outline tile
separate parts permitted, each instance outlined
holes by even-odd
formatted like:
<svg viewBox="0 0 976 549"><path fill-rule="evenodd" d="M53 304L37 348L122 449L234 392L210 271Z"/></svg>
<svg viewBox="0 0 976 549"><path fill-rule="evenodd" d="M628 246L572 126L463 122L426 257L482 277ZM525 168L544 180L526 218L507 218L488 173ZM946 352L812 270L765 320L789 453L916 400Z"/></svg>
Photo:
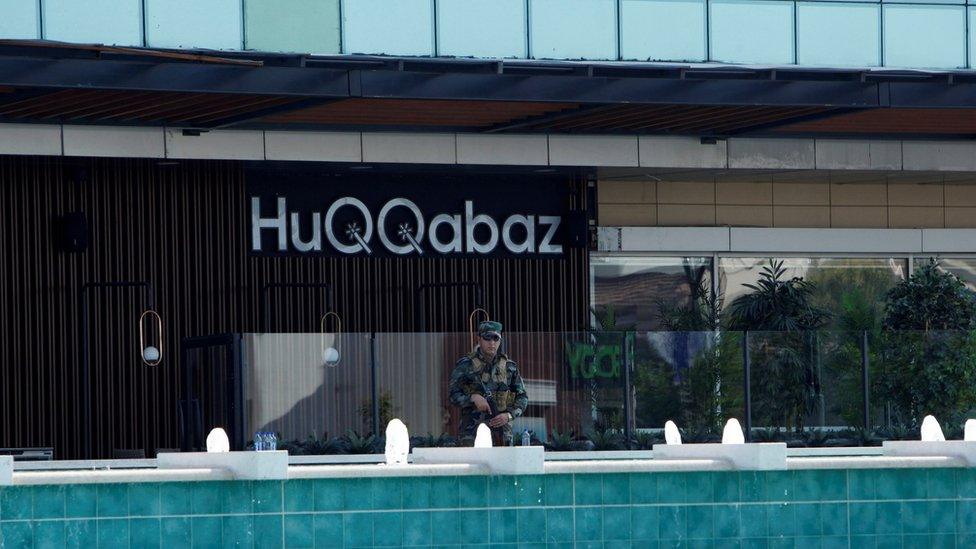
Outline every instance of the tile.
<svg viewBox="0 0 976 549"><path fill-rule="evenodd" d="M749 505L741 505L739 509L740 535L744 537L766 537L768 533L767 526L767 510L768 506L760 504L751 504Z"/></svg>
<svg viewBox="0 0 976 549"><path fill-rule="evenodd" d="M281 515L253 515L252 520L254 531L254 546L263 549L270 549L278 547L283 547L284 532L283 531L283 520Z"/></svg>
<svg viewBox="0 0 976 549"><path fill-rule="evenodd" d="M631 531L632 539L645 541L650 540L657 540L659 536L659 508L654 506L633 506L630 508L631 516Z"/></svg>
<svg viewBox="0 0 976 549"><path fill-rule="evenodd" d="M477 476L467 476L459 477L459 505L461 508L474 507L486 507L488 502L487 495L487 478L479 475Z"/></svg>
<svg viewBox="0 0 976 549"><path fill-rule="evenodd" d="M603 509L603 540L628 540L632 539L631 507L627 506L605 506Z"/></svg>
<svg viewBox="0 0 976 549"><path fill-rule="evenodd" d="M164 517L160 521L161 542L164 547L189 547L192 541L191 534L190 518L186 517L178 517L168 518Z"/></svg>
<svg viewBox="0 0 976 549"><path fill-rule="evenodd" d="M877 499L878 471L871 469L853 469L848 471L849 494L850 500L872 500Z"/></svg>
<svg viewBox="0 0 976 549"><path fill-rule="evenodd" d="M218 514L222 512L224 503L224 483L220 482L192 482L190 488L191 514Z"/></svg>
<svg viewBox="0 0 976 549"><path fill-rule="evenodd" d="M221 532L222 530L222 542L225 547L251 547L254 543L254 528L253 517L249 515L222 516Z"/></svg>
<svg viewBox="0 0 976 549"><path fill-rule="evenodd" d="M431 539L433 543L440 544L456 544L461 541L460 534L460 512L452 510L450 511L435 511L431 512Z"/></svg>
<svg viewBox="0 0 976 549"><path fill-rule="evenodd" d="M459 504L459 492L458 477L448 477L433 477L431 480L431 497L430 499L432 508L445 509L450 509L457 508Z"/></svg>
<svg viewBox="0 0 976 549"><path fill-rule="evenodd" d="M887 207L881 206L832 206L830 209L830 226L833 228L888 228L888 211Z"/></svg>
<svg viewBox="0 0 976 549"><path fill-rule="evenodd" d="M711 539L714 535L714 507L709 505L691 505L686 507L686 535L687 539Z"/></svg>
<svg viewBox="0 0 976 549"><path fill-rule="evenodd" d="M957 530L960 532L976 534L976 500L959 500L956 505L956 518Z"/></svg>
<svg viewBox="0 0 976 549"><path fill-rule="evenodd" d="M367 547L373 545L373 518L371 513L347 513L342 516L342 536L343 544L347 547Z"/></svg>
<svg viewBox="0 0 976 549"><path fill-rule="evenodd" d="M780 537L795 536L797 532L796 523L795 506L789 503L768 505L767 510L768 535L774 537Z"/></svg>
<svg viewBox="0 0 976 549"><path fill-rule="evenodd" d="M773 201L773 185L770 180L746 181L727 181L719 179L715 185L715 204L734 205L771 205Z"/></svg>
<svg viewBox="0 0 976 549"><path fill-rule="evenodd" d="M483 539L488 543L490 534L487 530L488 525L486 524L488 517L488 511L463 511L458 514L459 526L459 535L462 540L479 540Z"/></svg>
<svg viewBox="0 0 976 549"><path fill-rule="evenodd" d="M849 549L850 545L850 539L846 536L825 536L821 538L821 549Z"/></svg>
<svg viewBox="0 0 976 549"><path fill-rule="evenodd" d="M910 502L890 503L889 506L898 506L899 518L905 534L924 534L930 532L930 525L929 506L927 501L914 501ZM878 521L883 520L883 512L879 507L878 514ZM879 527L879 533L884 532L889 532L889 530L884 530ZM892 512L896 512L890 507L884 511Z"/></svg>
<svg viewBox="0 0 976 549"><path fill-rule="evenodd" d="M598 474L578 474L574 475L575 501L575 505L598 505L602 503L602 494L603 486L602 475Z"/></svg>
<svg viewBox="0 0 976 549"><path fill-rule="evenodd" d="M740 494L739 473L733 472L716 472L713 478L713 490L712 501L734 503L740 501Z"/></svg>
<svg viewBox="0 0 976 549"><path fill-rule="evenodd" d="M957 530L955 519L956 515L955 507L957 502L950 500L937 500L933 501L929 501L929 531L936 534L950 533L954 534Z"/></svg>
<svg viewBox="0 0 976 549"><path fill-rule="evenodd" d="M517 524L517 511L513 509L493 509L488 512L489 520L490 540L492 544L499 543L513 543L517 542L518 535Z"/></svg>
<svg viewBox="0 0 976 549"><path fill-rule="evenodd" d="M573 509L567 508L563 508L553 509L551 508L546 510L547 531L546 538L547 543L557 543L572 542L574 539L574 516Z"/></svg>
<svg viewBox="0 0 976 549"><path fill-rule="evenodd" d="M161 528L160 519L156 518L140 518L129 520L129 546L135 548L144 548L161 547Z"/></svg>
<svg viewBox="0 0 976 549"><path fill-rule="evenodd" d="M34 522L33 528L33 543L35 549L63 549L66 545L66 541L65 522L60 520L45 520Z"/></svg>
<svg viewBox="0 0 976 549"><path fill-rule="evenodd" d="M536 506L545 505L546 500L544 488L545 480L545 475L527 475L518 477L516 487L516 504L519 506Z"/></svg>
<svg viewBox="0 0 976 549"><path fill-rule="evenodd" d="M402 515L398 512L382 512L371 514L372 522L372 527L373 545L379 547L394 547L402 545Z"/></svg>
<svg viewBox="0 0 976 549"><path fill-rule="evenodd" d="M222 496L223 502L222 512L230 514L251 514L253 505L252 483L249 481L235 481L223 484Z"/></svg>
<svg viewBox="0 0 976 549"><path fill-rule="evenodd" d="M160 511L160 499L159 484L153 483L137 483L128 485L129 517L130 516L158 516Z"/></svg>
<svg viewBox="0 0 976 549"><path fill-rule="evenodd" d="M333 546L341 542L343 538L343 518L341 514L337 513L318 513L313 516L313 537L316 547L324 547Z"/></svg>
<svg viewBox="0 0 976 549"><path fill-rule="evenodd" d="M771 471L764 473L764 483L763 490L764 494L763 501L781 502L790 501L793 499L793 472L789 471Z"/></svg>
<svg viewBox="0 0 976 549"><path fill-rule="evenodd" d="M833 176L830 188L830 198L832 206L888 206L887 191L887 183L881 179L872 179L879 176L872 176L867 179L845 181L842 177Z"/></svg>
<svg viewBox="0 0 976 549"><path fill-rule="evenodd" d="M875 537L875 547L878 549L902 549L903 538L899 535L879 535Z"/></svg>
<svg viewBox="0 0 976 549"><path fill-rule="evenodd" d="M890 469L880 471L876 478L876 493L878 499L919 499L925 497L927 476L925 470L907 469Z"/></svg>
<svg viewBox="0 0 976 549"><path fill-rule="evenodd" d="M662 540L681 540L686 539L687 527L687 515L685 506L662 506L658 509L659 515L659 522L658 537Z"/></svg>
<svg viewBox="0 0 976 549"><path fill-rule="evenodd" d="M283 503L285 512L294 512L313 511L317 502L314 493L314 486L317 481L304 479L300 480L291 480L284 482L284 486ZM369 504L369 491L367 491L365 499Z"/></svg>
<svg viewBox="0 0 976 549"><path fill-rule="evenodd" d="M517 539L520 544L525 543L537 543L546 541L546 512L544 508L533 508L529 509L520 509L517 513ZM629 540L629 510L627 510L627 531Z"/></svg>
<svg viewBox="0 0 976 549"><path fill-rule="evenodd" d="M101 484L97 486L97 517L117 517L128 516L128 487L124 484Z"/></svg>
<svg viewBox="0 0 976 549"><path fill-rule="evenodd" d="M65 528L65 548L83 548L87 549L97 545L97 532L96 521L92 520L68 520L64 522ZM187 538L187 545L189 542L189 538Z"/></svg>
<svg viewBox="0 0 976 549"><path fill-rule="evenodd" d="M794 505L795 521L795 531L798 536L820 536L823 532L822 505L814 503L801 503Z"/></svg>
<svg viewBox="0 0 976 549"><path fill-rule="evenodd" d="M889 228L944 228L945 224L945 210L941 207L919 207L907 206L901 207L892 206L888 208Z"/></svg>
<svg viewBox="0 0 976 549"><path fill-rule="evenodd" d="M844 536L848 535L849 527L848 504L844 503L821 504L821 512L823 536Z"/></svg>
<svg viewBox="0 0 976 549"><path fill-rule="evenodd" d="M657 203L662 204L704 204L713 205L716 200L716 185L714 181L658 181L657 186Z"/></svg>
<svg viewBox="0 0 976 549"><path fill-rule="evenodd" d="M716 210L714 205L709 204L705 205L689 204L659 204L657 211L657 224L660 226L713 226L715 223L715 218Z"/></svg>
<svg viewBox="0 0 976 549"><path fill-rule="evenodd" d="M830 210L829 206L799 206L777 205L773 207L773 227L779 227L802 228L826 228L830 226Z"/></svg>
<svg viewBox="0 0 976 549"><path fill-rule="evenodd" d="M577 507L575 510L575 539L577 542L582 541L592 541L601 540L603 535L603 522L602 509L599 507Z"/></svg>
<svg viewBox="0 0 976 549"><path fill-rule="evenodd" d="M252 511L256 513L278 512L279 513L283 511L283 481L256 481L252 483Z"/></svg>
<svg viewBox="0 0 976 549"><path fill-rule="evenodd" d="M630 474L604 474L602 480L602 501L604 505L622 504L626 504L630 503Z"/></svg>
<svg viewBox="0 0 976 549"><path fill-rule="evenodd" d="M312 481L313 501L313 509L316 511L338 511L344 509L344 497L342 484L342 480L338 479L322 479Z"/></svg>
<svg viewBox="0 0 976 549"><path fill-rule="evenodd" d="M825 500L843 500L847 498L847 472L834 470L800 470L794 471L793 480L793 501L810 501L819 502Z"/></svg>
<svg viewBox="0 0 976 549"><path fill-rule="evenodd" d="M33 513L32 508L33 501L32 488L28 486L8 486L0 489L0 508L3 520L15 520L30 519ZM86 516L94 516L94 512L92 514Z"/></svg>
<svg viewBox="0 0 976 549"><path fill-rule="evenodd" d="M191 509L189 483L181 482L174 482L160 484L160 513L163 515L182 515L189 514Z"/></svg>
<svg viewBox="0 0 976 549"><path fill-rule="evenodd" d="M853 502L849 504L849 522L851 530L851 534L855 535L872 534L876 533L877 512L875 503Z"/></svg>
<svg viewBox="0 0 976 549"><path fill-rule="evenodd" d="M130 543L129 538L129 523L128 519L109 519L97 521L97 536L99 548L128 548Z"/></svg>
<svg viewBox="0 0 976 549"><path fill-rule="evenodd" d="M945 220L946 228L972 228L976 227L976 207L947 207L945 210Z"/></svg>
<svg viewBox="0 0 976 549"><path fill-rule="evenodd" d="M778 205L813 206L825 206L830 204L829 189L829 182L825 181L797 182L774 182L772 188L773 204Z"/></svg>
<svg viewBox="0 0 976 549"><path fill-rule="evenodd" d="M344 479L341 481L344 505L346 510L370 510L372 507L372 489L373 485L370 478L356 478L352 479ZM285 485L285 504L287 512L289 502L288 491L288 485L290 482ZM296 495L304 490L296 487Z"/></svg>
<svg viewBox="0 0 976 549"><path fill-rule="evenodd" d="M283 520L285 540L285 546L288 548L311 548L315 546L315 541L313 515L304 513L296 513L294 514L285 514Z"/></svg>
<svg viewBox="0 0 976 549"><path fill-rule="evenodd" d="M931 181L919 182L911 182L889 181L888 188L888 205L893 206L944 206L944 187L940 176L935 176Z"/></svg>
<svg viewBox="0 0 976 549"><path fill-rule="evenodd" d="M401 480L401 494L402 500L400 506L403 509L427 509L431 508L431 477L408 477Z"/></svg>
<svg viewBox="0 0 976 549"><path fill-rule="evenodd" d="M34 534L33 527L34 523L27 521L19 521L15 522L6 522L0 523L0 546L4 547L19 548L28 548L32 547Z"/></svg>
<svg viewBox="0 0 976 549"><path fill-rule="evenodd" d="M573 475L545 475L545 484L544 489L547 506L572 505L574 500L574 494Z"/></svg>
<svg viewBox="0 0 976 549"><path fill-rule="evenodd" d="M432 535L431 524L432 526L431 513L426 511L419 511L415 512L404 512L402 516L402 544L406 546L426 546L431 543Z"/></svg>
<svg viewBox="0 0 976 549"><path fill-rule="evenodd" d="M771 227L773 224L773 206L767 206L717 205L715 212L716 219L715 224L719 226L754 227Z"/></svg>
<svg viewBox="0 0 976 549"><path fill-rule="evenodd" d="M630 475L630 500L632 504L649 503L657 503L657 475L650 473L636 473Z"/></svg>
<svg viewBox="0 0 976 549"><path fill-rule="evenodd" d="M643 181L600 180L597 182L598 198L600 204L607 203L614 203L629 204L647 202L645 195L645 186Z"/></svg>
<svg viewBox="0 0 976 549"><path fill-rule="evenodd" d="M744 502L756 502L763 501L765 496L765 474L753 471L738 472L739 496L739 501Z"/></svg>
<svg viewBox="0 0 976 549"><path fill-rule="evenodd" d="M372 508L376 510L392 510L401 508L403 495L402 490L402 479L397 477L389 478L372 478Z"/></svg>
<svg viewBox="0 0 976 549"><path fill-rule="evenodd" d="M713 495L715 479L715 475L710 472L689 472L684 475L685 479L685 487L687 494L685 501L692 503L709 503L713 501Z"/></svg>
<svg viewBox="0 0 976 549"><path fill-rule="evenodd" d="M687 495L686 482L687 474L683 473L661 473L657 479L657 501L661 503L684 503L687 499Z"/></svg>
<svg viewBox="0 0 976 549"><path fill-rule="evenodd" d="M33 501L32 512L33 519L65 518L65 485L48 485L46 486L36 486L32 488L32 497Z"/></svg>
<svg viewBox="0 0 976 549"><path fill-rule="evenodd" d="M489 506L494 507L515 507L517 499L516 483L517 481L517 476L504 475L506 476L495 476L489 477L488 484L488 498Z"/></svg>
<svg viewBox="0 0 976 549"><path fill-rule="evenodd" d="M190 517L191 543L193 547L220 547L222 543L222 522L221 517L201 516Z"/></svg>
<svg viewBox="0 0 976 549"><path fill-rule="evenodd" d="M737 538L741 532L739 515L740 515L739 505L718 505L714 507L713 520L713 530L715 538Z"/></svg>
<svg viewBox="0 0 976 549"><path fill-rule="evenodd" d="M876 505L876 522L875 524L876 532L880 534L901 534L907 517L904 514L903 503L895 502L878 502Z"/></svg>

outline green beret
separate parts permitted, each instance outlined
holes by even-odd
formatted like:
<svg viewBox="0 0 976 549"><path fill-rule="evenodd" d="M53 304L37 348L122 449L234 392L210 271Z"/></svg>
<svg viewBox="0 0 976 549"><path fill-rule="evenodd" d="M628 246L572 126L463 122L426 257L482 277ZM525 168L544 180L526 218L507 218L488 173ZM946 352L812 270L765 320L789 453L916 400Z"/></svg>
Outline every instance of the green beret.
<svg viewBox="0 0 976 549"><path fill-rule="evenodd" d="M498 322L494 321L482 321L478 326L478 335L494 334L500 336L503 328L502 324Z"/></svg>

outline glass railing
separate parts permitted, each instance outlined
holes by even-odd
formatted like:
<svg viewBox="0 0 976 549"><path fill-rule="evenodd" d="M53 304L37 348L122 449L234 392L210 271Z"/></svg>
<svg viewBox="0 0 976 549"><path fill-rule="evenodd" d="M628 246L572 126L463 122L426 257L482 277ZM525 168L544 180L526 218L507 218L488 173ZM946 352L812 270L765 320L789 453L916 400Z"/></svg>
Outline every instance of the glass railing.
<svg viewBox="0 0 976 549"><path fill-rule="evenodd" d="M976 334L969 332L854 332L832 331L790 332L722 332L620 332L506 333L500 350L518 365L530 402L514 423L514 432L530 431L533 440L556 450L646 448L660 440L660 429L668 419L677 422L688 442L717 441L728 418L738 418L753 441L782 440L793 446L832 446L878 444L881 439L910 437L921 417L932 413L942 421L948 437L960 436L962 421L976 405ZM192 405L183 403L183 409L198 410L183 427L199 441L199 433L217 425L231 425L232 444L245 448L256 432L273 432L292 453L362 453L381 450L381 435L388 420L399 417L408 427L416 445L457 445L462 411L449 400L451 374L458 360L471 352L476 342L469 333L349 333L341 334L241 334L238 352L221 354L226 370L197 368L186 382ZM217 351L195 348L202 358Z"/></svg>

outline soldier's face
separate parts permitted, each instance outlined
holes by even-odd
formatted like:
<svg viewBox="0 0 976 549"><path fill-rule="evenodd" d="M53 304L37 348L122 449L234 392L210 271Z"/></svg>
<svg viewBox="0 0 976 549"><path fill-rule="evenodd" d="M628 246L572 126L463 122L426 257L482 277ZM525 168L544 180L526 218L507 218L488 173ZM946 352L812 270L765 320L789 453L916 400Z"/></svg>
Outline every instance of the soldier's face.
<svg viewBox="0 0 976 549"><path fill-rule="evenodd" d="M499 336L492 334L487 334L479 338L481 348L485 354L492 356L496 353L500 345L501 340Z"/></svg>

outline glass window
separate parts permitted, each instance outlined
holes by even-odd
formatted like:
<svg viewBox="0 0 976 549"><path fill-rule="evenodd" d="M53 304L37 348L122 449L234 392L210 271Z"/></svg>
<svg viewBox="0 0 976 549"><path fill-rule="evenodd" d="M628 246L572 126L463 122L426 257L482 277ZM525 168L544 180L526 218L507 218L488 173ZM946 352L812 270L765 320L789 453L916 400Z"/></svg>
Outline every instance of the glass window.
<svg viewBox="0 0 976 549"><path fill-rule="evenodd" d="M339 0L245 0L245 47L249 50L322 54L336 54L340 52Z"/></svg>
<svg viewBox="0 0 976 549"><path fill-rule="evenodd" d="M343 53L381 54L431 56L434 52L433 10L433 0L344 0L342 4L343 32Z"/></svg>
<svg viewBox="0 0 976 549"><path fill-rule="evenodd" d="M702 61L707 57L705 28L706 12L704 0L623 0L621 4L621 57L626 60L635 60Z"/></svg>
<svg viewBox="0 0 976 549"><path fill-rule="evenodd" d="M716 61L742 63L772 63L789 64L794 62L793 39L793 2L786 2L755 0L716 0L710 4L710 21L711 59Z"/></svg>
<svg viewBox="0 0 976 549"><path fill-rule="evenodd" d="M640 257L638 256L591 256L591 274L592 308L598 322L602 322L612 312L614 326L604 326L615 329L658 330L664 328L666 318L675 313L676 309L690 307L700 287L709 293L711 260L705 257Z"/></svg>
<svg viewBox="0 0 976 549"><path fill-rule="evenodd" d="M530 39L531 57L539 59L616 59L616 4L614 0L530 0Z"/></svg>
<svg viewBox="0 0 976 549"><path fill-rule="evenodd" d="M886 291L905 278L907 270L907 258L846 258L822 257L818 258L774 258L775 261L782 261L786 272L783 278L801 277L815 285L814 304L832 313L834 325L843 325L848 315L871 314L870 322L880 323L883 312ZM719 286L726 311L735 299L752 291L746 284L753 284L758 280L763 268L769 264L769 258L743 257L724 257L719 260Z"/></svg>
<svg viewBox="0 0 976 549"><path fill-rule="evenodd" d="M976 258L939 258L939 264L942 269L959 277L966 285L971 290L976 291ZM920 261L928 261L922 258L916 258L915 262L916 268L920 263Z"/></svg>
<svg viewBox="0 0 976 549"><path fill-rule="evenodd" d="M240 0L146 0L146 41L150 47L181 48L242 49L242 20Z"/></svg>
<svg viewBox="0 0 976 549"><path fill-rule="evenodd" d="M490 58L525 58L527 37L524 0L439 0L437 12L438 55L457 56L468 56Z"/></svg>
<svg viewBox="0 0 976 549"><path fill-rule="evenodd" d="M884 5L884 65L890 67L943 68L964 67L966 63L965 50L966 25L965 8L961 6L913 5Z"/></svg>
<svg viewBox="0 0 976 549"><path fill-rule="evenodd" d="M83 2L72 0L44 0L43 5L43 34L45 39L81 43L98 43L129 46L141 46L143 41L142 32L142 4L140 0L90 0Z"/></svg>
<svg viewBox="0 0 976 549"><path fill-rule="evenodd" d="M876 4L852 4L809 2L799 2L797 6L797 60L801 65L849 66L880 66L880 29L881 7Z"/></svg>
<svg viewBox="0 0 976 549"><path fill-rule="evenodd" d="M36 1L13 0L0 0L0 14L4 14L0 19L0 39L36 39L40 37L39 30L39 13Z"/></svg>

